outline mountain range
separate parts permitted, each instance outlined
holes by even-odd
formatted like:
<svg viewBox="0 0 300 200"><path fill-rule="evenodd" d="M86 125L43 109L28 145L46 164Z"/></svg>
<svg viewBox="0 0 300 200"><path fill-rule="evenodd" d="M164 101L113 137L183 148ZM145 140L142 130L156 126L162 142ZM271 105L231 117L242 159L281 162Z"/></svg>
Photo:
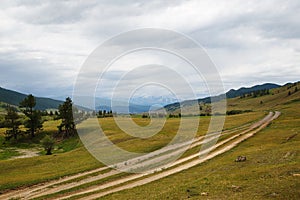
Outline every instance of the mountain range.
<svg viewBox="0 0 300 200"><path fill-rule="evenodd" d="M246 88L247 87L243 87L237 90L233 89L230 90L224 94L221 94L217 96L213 96L215 100L219 99L223 99L224 95L226 95L226 98L233 98L256 91L263 90L267 89L267 90L276 88L281 87L281 85L270 83L266 83L261 85L256 85L252 87ZM188 100L181 102L182 103L177 102L175 103L164 106L164 108L167 110L165 111L171 112L178 109L180 106L181 103L182 106L185 105L191 105L195 103L210 103L211 101L211 97L204 97L206 98L201 98L192 100Z"/></svg>
<svg viewBox="0 0 300 200"><path fill-rule="evenodd" d="M137 113L148 112L152 105L157 104L164 106L167 111L172 111L180 106L179 102L172 103L175 99L160 96L158 97L146 96L148 97L137 97L131 100L129 106L129 113ZM267 84L258 85L248 88L243 87L237 90L232 89L225 93L227 98L233 98L259 90L278 88L280 85L269 83L265 83ZM11 90L6 89L0 87L0 102L18 106L19 104L27 95ZM63 103L63 101L42 97L36 97L36 109L42 110L51 109L57 109L59 105ZM111 102L109 99L99 98L95 99L96 110L111 110ZM114 112L123 113L128 113L128 104L120 100L119 102L115 102L115 105L113 109ZM182 103L187 104L195 103L195 101L207 103L211 102L210 101L210 97L206 97L195 100L187 100ZM79 105L88 109L92 109L92 106L86 105ZM216 98L220 97L225 94L220 94L222 95L216 96Z"/></svg>

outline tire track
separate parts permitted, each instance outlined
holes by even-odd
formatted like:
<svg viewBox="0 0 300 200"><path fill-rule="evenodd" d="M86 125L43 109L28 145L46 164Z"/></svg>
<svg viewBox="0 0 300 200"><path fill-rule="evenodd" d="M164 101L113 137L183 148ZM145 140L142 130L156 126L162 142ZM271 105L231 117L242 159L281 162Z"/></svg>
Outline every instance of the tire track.
<svg viewBox="0 0 300 200"><path fill-rule="evenodd" d="M31 187L10 192L0 195L0 199L14 198L18 198L29 199L43 196L48 194L52 194L78 186L95 181L120 173L122 173L118 171L113 169L109 172L94 176L83 179L82 180L60 185L59 184L96 173L109 169L109 167L102 167L97 169L62 178L58 180L50 181L43 184L36 185ZM203 140L206 136L201 136L191 142L187 142L176 145L172 145L168 148L158 150L151 153L147 156L133 159L128 162L136 163L135 167L140 167L146 164L153 162L158 162L163 159L165 159L173 155L180 153L188 144L190 149L198 146L203 144ZM234 136L219 143L213 148L214 149L237 137L250 131L269 120L273 113L269 113L265 118L255 123L248 128L245 125L235 128L231 130L224 131L222 135L231 134L236 132L240 130L243 130L240 134ZM101 185L96 187L98 191L101 187L103 189L124 183L136 179L143 177L144 175L139 174L140 175L136 176L135 175L127 177ZM163 166L161 169L166 169L182 163L195 158L199 156L199 153L178 160L170 165ZM215 138L218 133L213 133L209 136L211 140L215 139ZM96 191L95 188L91 188L84 190L87 192ZM149 171L146 175L152 174L158 171L153 169L153 171ZM68 197L84 193L77 193L67 196ZM208 149L207 151L211 151L212 149ZM121 165L125 163L120 163Z"/></svg>

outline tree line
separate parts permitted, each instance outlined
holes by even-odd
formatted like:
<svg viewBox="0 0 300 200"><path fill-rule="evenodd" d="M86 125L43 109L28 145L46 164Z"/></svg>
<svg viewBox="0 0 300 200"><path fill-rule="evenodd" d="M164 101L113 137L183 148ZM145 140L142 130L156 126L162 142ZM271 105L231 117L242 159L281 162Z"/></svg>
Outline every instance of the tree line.
<svg viewBox="0 0 300 200"><path fill-rule="evenodd" d="M115 115L117 114L115 113L113 113L112 110L107 111L105 110L99 110L97 114L98 119L99 118L112 117Z"/></svg>
<svg viewBox="0 0 300 200"><path fill-rule="evenodd" d="M270 90L268 89L263 89L261 90L254 91L247 93L245 93L240 96L240 98L252 97L255 98L261 96L269 95L270 94Z"/></svg>

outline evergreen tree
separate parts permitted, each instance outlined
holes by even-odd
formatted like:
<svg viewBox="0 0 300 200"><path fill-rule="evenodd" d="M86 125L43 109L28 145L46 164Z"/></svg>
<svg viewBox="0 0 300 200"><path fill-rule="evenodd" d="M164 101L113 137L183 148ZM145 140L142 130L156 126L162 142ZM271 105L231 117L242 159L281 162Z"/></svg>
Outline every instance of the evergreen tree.
<svg viewBox="0 0 300 200"><path fill-rule="evenodd" d="M31 94L30 94L21 102L20 103L20 107L23 108L23 112L28 118L24 125L27 128L31 135L31 137L34 137L36 132L40 129L42 128L42 117L41 119L42 114L40 111L36 110L34 110L34 108L36 104L35 97Z"/></svg>
<svg viewBox="0 0 300 200"><path fill-rule="evenodd" d="M16 141L18 136L20 132L19 128L20 124L21 126L20 117L16 111L16 109L8 105L6 109L7 113L5 116L5 120L4 124L7 129L8 127L8 130L6 132L6 139L8 139L8 140L13 137Z"/></svg>
<svg viewBox="0 0 300 200"><path fill-rule="evenodd" d="M73 116L72 108L73 104L71 98L68 97L64 103L63 104L59 106L59 118L63 120L62 121L60 125L58 127L60 133L62 133L63 132L65 137L67 137L75 135L76 129Z"/></svg>
<svg viewBox="0 0 300 200"><path fill-rule="evenodd" d="M98 118L101 118L103 114L101 109L100 111L99 109L98 114Z"/></svg>

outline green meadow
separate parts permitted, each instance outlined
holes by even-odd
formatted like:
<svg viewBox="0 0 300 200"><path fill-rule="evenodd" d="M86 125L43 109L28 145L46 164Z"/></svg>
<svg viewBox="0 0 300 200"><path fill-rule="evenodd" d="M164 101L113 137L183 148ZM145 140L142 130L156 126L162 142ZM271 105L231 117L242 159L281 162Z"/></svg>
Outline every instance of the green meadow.
<svg viewBox="0 0 300 200"><path fill-rule="evenodd" d="M299 199L300 177L300 158L299 154L300 138L299 134L300 128L300 91L288 96L288 86L271 90L271 94L255 98L250 97L227 99L227 110L251 110L251 112L226 116L223 130L229 130L249 124L261 119L270 111L281 111L281 116L253 137L243 142L229 151L203 163L189 169L148 184L108 195L101 199L185 199L189 198L196 199L274 199ZM44 124L43 130L30 142L25 138L20 139L17 143L4 141L5 128L0 129L0 192L40 183L104 166L98 161L85 149L78 136L63 140L56 141L52 155L46 155L39 141L46 135L55 134L60 121L49 118ZM98 121L107 137L116 145L128 151L137 152L149 152L159 149L169 143L177 133L181 118L168 118L160 131L152 137L144 139L134 137L127 134L118 127L113 118L99 118ZM196 137L206 135L210 120L210 116L197 117L186 117L186 121L199 118L199 128ZM38 156L28 158L14 159L15 156L21 156L17 149L38 150ZM146 126L150 123L150 119L137 116L133 118L135 123L141 126ZM247 161L239 163L234 161L239 154L247 157ZM124 175L110 177L114 180ZM195 149L183 155L185 156L195 151Z"/></svg>

